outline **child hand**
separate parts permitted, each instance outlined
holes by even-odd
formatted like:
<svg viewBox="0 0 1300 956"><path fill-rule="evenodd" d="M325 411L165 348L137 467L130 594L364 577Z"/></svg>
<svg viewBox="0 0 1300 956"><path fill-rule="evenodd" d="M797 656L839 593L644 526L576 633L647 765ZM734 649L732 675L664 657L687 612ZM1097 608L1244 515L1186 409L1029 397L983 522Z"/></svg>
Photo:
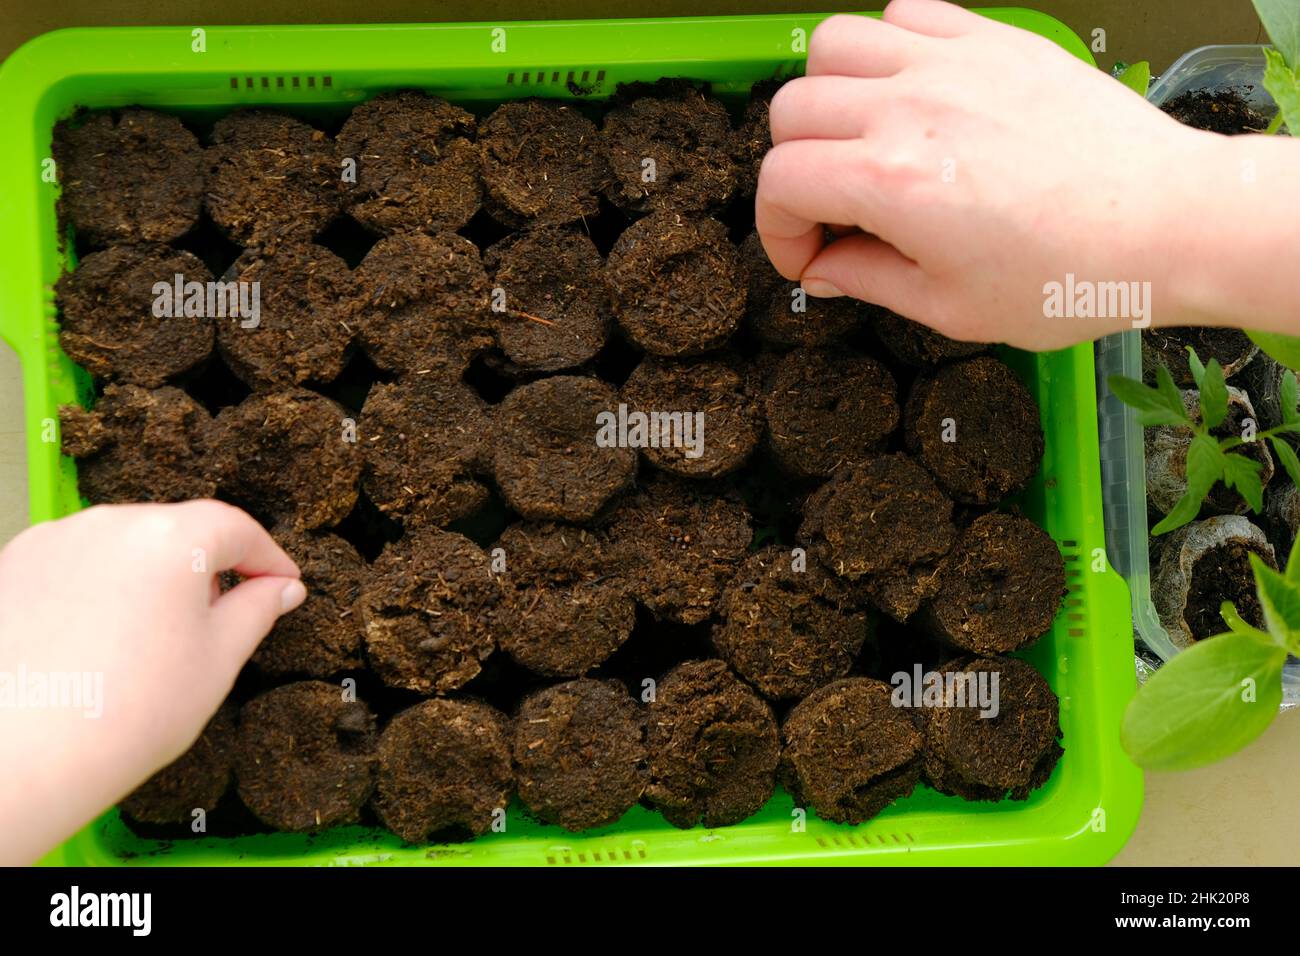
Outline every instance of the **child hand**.
<svg viewBox="0 0 1300 956"><path fill-rule="evenodd" d="M0 762L9 772L0 796L0 864L29 863L184 752L191 745L230 690L241 667L280 615L298 606L306 596L296 565L259 524L239 509L211 500L179 504L100 506L25 531L0 552ZM218 575L230 569L249 579L221 595ZM66 676L78 695L58 706L58 680ZM33 695L39 683L51 688L51 699L43 704Z"/></svg>
<svg viewBox="0 0 1300 956"><path fill-rule="evenodd" d="M1225 138L1185 128L1113 79L1037 36L935 0L893 0L879 20L856 16L834 16L818 26L811 40L806 75L781 87L770 108L773 148L762 165L756 206L757 226L772 264L788 279L800 279L810 295L846 294L888 307L957 339L1001 342L1036 350L1055 348L1131 327L1133 316L1102 319L1044 317L1045 283L1066 281L1067 272L1091 281L1150 281L1156 325L1185 324L1191 317L1178 289L1195 265L1170 236L1203 196L1224 194L1228 206L1238 174ZM822 224L855 227L848 235L826 245Z"/></svg>

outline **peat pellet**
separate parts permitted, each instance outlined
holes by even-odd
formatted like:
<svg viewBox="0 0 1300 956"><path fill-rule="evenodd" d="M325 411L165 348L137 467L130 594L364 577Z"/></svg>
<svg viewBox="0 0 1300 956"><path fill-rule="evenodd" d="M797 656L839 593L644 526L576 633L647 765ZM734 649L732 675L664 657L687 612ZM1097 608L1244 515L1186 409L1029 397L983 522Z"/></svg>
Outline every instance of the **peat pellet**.
<svg viewBox="0 0 1300 956"><path fill-rule="evenodd" d="M748 460L762 437L764 425L762 405L753 377L741 361L730 358L674 362L646 356L626 381L620 394L631 413L645 417L648 444L642 445L641 453L653 466L689 478L714 478L736 471Z"/></svg>
<svg viewBox="0 0 1300 956"><path fill-rule="evenodd" d="M864 577L889 573L932 562L946 554L957 534L952 520L953 506L928 472L905 454L878 455L842 468L808 497L799 536L818 560L835 573L855 581Z"/></svg>
<svg viewBox="0 0 1300 956"><path fill-rule="evenodd" d="M255 300L241 289L236 293L257 304L256 315L228 314L215 318L218 350L228 367L252 389L286 388L309 382L325 384L333 381L343 369L356 333L355 315L359 307L357 281L343 260L325 248L301 240L282 243L274 242L242 254L221 279L258 292Z"/></svg>
<svg viewBox="0 0 1300 956"><path fill-rule="evenodd" d="M920 777L922 758L922 733L907 710L893 705L891 686L871 678L846 678L829 684L813 692L790 711L782 726L781 780L799 805L811 807L820 818L838 823L859 824L874 817L892 803L911 794Z"/></svg>
<svg viewBox="0 0 1300 956"><path fill-rule="evenodd" d="M353 545L338 535L324 532L300 532L284 527L272 530L274 539L298 565L308 596L299 608L281 617L253 654L252 660L263 674L273 677L292 675L323 678L362 667L361 645L364 629L358 604L367 565Z"/></svg>
<svg viewBox="0 0 1300 956"><path fill-rule="evenodd" d="M656 685L654 700L649 705L647 741L650 778L644 797L673 825L684 829L700 824L709 828L736 824L755 814L773 794L780 751L777 725L769 704L733 675L720 659L684 662L667 673Z"/></svg>
<svg viewBox="0 0 1300 956"><path fill-rule="evenodd" d="M488 282L478 250L469 240L450 232L431 236L413 232L384 238L371 248L356 270L362 303L359 338L368 356L381 369L397 373L419 373L442 365L461 372L475 356L492 346Z"/></svg>
<svg viewBox="0 0 1300 956"><path fill-rule="evenodd" d="M442 694L458 689L479 674L482 663L495 649L494 635L501 602L501 588L491 569L488 556L473 542L459 534L430 528L408 533L400 540L388 545L372 565L361 599L367 656L372 670L389 686L427 694Z"/></svg>
<svg viewBox="0 0 1300 956"><path fill-rule="evenodd" d="M339 211L342 194L342 173L332 143L326 133L286 114L261 110L241 110L228 115L216 122L207 156L209 172L206 205L212 220L236 242L249 246L291 237L311 240Z"/></svg>
<svg viewBox="0 0 1300 956"><path fill-rule="evenodd" d="M849 672L869 633L869 618L861 595L844 581L804 556L794 557L787 547L769 546L749 556L723 592L711 636L717 652L739 675L772 700L799 699Z"/></svg>
<svg viewBox="0 0 1300 956"><path fill-rule="evenodd" d="M434 699L417 704L395 715L381 734L378 749L377 787L372 805L384 826L409 843L423 843L448 831L465 831L476 836L487 832L506 809L514 789L508 718L488 704L471 700Z"/></svg>
<svg viewBox="0 0 1300 956"><path fill-rule="evenodd" d="M614 496L632 485L636 472L637 454L634 448L618 447L617 435L612 442L603 440L608 428L601 424L602 413L616 414L618 397L609 386L590 377L558 376L522 385L510 392L495 410L495 427L497 439L493 450L493 473L505 503L527 519L584 522L593 518Z"/></svg>
<svg viewBox="0 0 1300 956"><path fill-rule="evenodd" d="M908 366L926 368L970 357L987 351L991 347L983 343L958 341L947 337L923 324L910 320L882 307L871 307L871 323L877 338L897 361Z"/></svg>
<svg viewBox="0 0 1300 956"><path fill-rule="evenodd" d="M917 623L940 639L957 648L982 655L1008 653L1029 646L1050 629L1067 590L1063 556L1050 536L1027 518L1005 513L989 513L978 518L962 531L940 566L938 588L932 600L919 612Z"/></svg>
<svg viewBox="0 0 1300 956"><path fill-rule="evenodd" d="M1265 517L1269 525L1270 539L1275 548L1275 554L1280 564L1286 564L1292 552L1297 536L1300 532L1300 489L1288 483L1270 489L1265 502Z"/></svg>
<svg viewBox="0 0 1300 956"><path fill-rule="evenodd" d="M942 367L935 374L916 382L904 412L906 447L933 473L940 486L959 503L989 505L1025 488L1039 468L1045 447L1038 405L1009 367L994 358L980 356Z"/></svg>
<svg viewBox="0 0 1300 956"><path fill-rule="evenodd" d="M1261 430L1276 428L1283 423L1288 412L1294 418L1300 411L1300 401L1291 409L1283 409L1280 391L1283 379L1289 369L1260 350L1238 377L1238 385L1250 398L1253 406L1258 413L1258 426ZM1293 446L1300 447L1300 433L1288 432L1280 436Z"/></svg>
<svg viewBox="0 0 1300 956"><path fill-rule="evenodd" d="M801 478L825 478L847 463L859 463L880 451L885 439L896 429L900 416L896 384L884 366L871 357L842 349L800 349L785 355L775 367L765 389L764 400L768 443L774 459L784 471Z"/></svg>
<svg viewBox="0 0 1300 956"><path fill-rule="evenodd" d="M199 737L189 749L173 762L157 772L121 801L120 810L133 820L151 824L190 824L194 822L196 809L208 813L215 809L229 788L236 743L236 708L228 703L223 705L205 726Z"/></svg>
<svg viewBox="0 0 1300 956"><path fill-rule="evenodd" d="M512 746L519 797L526 807L543 822L556 824L574 832L614 824L640 799L648 783L645 714L619 681L579 679L534 692L523 700L514 721Z"/></svg>
<svg viewBox="0 0 1300 956"><path fill-rule="evenodd" d="M1144 455L1148 504L1161 514L1168 514L1187 493L1187 459L1195 432L1184 426L1158 426L1144 429ZM1247 434L1246 425L1248 421L1260 426L1251 397L1244 391L1228 385L1228 413L1224 421L1210 432L1217 438L1240 438ZM1218 480L1205 496L1201 508L1202 514L1246 514L1251 505L1236 491ZM1259 476L1262 485L1268 488L1275 471L1275 464L1267 442L1261 439L1240 445L1231 452L1256 461L1260 466ZM1201 415L1199 393L1195 390L1183 390L1181 395L1185 411L1198 422Z"/></svg>
<svg viewBox="0 0 1300 956"><path fill-rule="evenodd" d="M61 224L72 227L81 242L96 245L174 241L198 222L205 186L206 167L203 151L195 135L173 116L142 109L126 109L116 113L98 112L56 124L52 148L62 190L57 207Z"/></svg>
<svg viewBox="0 0 1300 956"><path fill-rule="evenodd" d="M384 235L410 231L453 231L467 224L480 207L482 195L478 152L473 141L476 123L471 113L442 99L410 90L379 95L354 108L336 137L339 159L355 161L355 183L348 184L345 202L348 213L366 228Z"/></svg>
<svg viewBox="0 0 1300 956"><path fill-rule="evenodd" d="M486 469L490 439L488 406L460 377L443 370L409 377L395 384L375 384L367 395L357 426L363 460L360 485L369 499L382 512L411 528L426 523L440 527L475 513L488 501L489 491L478 475Z"/></svg>
<svg viewBox="0 0 1300 956"><path fill-rule="evenodd" d="M74 405L60 408L62 451L77 459L78 491L93 504L140 502L174 502L214 496L222 466L215 455L215 426L208 411L179 389L170 387L150 390L130 385L107 385L91 412Z"/></svg>
<svg viewBox="0 0 1300 956"><path fill-rule="evenodd" d="M487 250L484 263L492 276L494 294L504 298L493 304L492 318L496 340L512 370L521 373L553 372L576 368L593 360L606 343L612 325L606 292L600 274L604 263L592 239L571 227L541 227L507 237Z"/></svg>
<svg viewBox="0 0 1300 956"><path fill-rule="evenodd" d="M741 255L748 282L746 320L748 326L765 345L782 350L799 347L829 346L862 325L865 306L851 297L819 298L807 296L798 282L785 280L770 263L756 231L749 235L741 246Z"/></svg>
<svg viewBox="0 0 1300 956"><path fill-rule="evenodd" d="M221 487L241 503L274 522L287 521L298 531L335 525L350 513L356 502L362 461L356 438L356 425L349 412L333 400L304 389L288 389L283 391L253 394L238 405L223 409L216 418L222 467L229 474Z"/></svg>
<svg viewBox="0 0 1300 956"><path fill-rule="evenodd" d="M503 532L493 550L502 549L506 570L502 578L504 598L498 631L498 644L519 664L538 674L556 677L580 676L603 662L630 637L635 621L635 605L621 576L611 572L611 563L604 541L590 530L546 522L514 524Z"/></svg>
<svg viewBox="0 0 1300 956"><path fill-rule="evenodd" d="M1187 647L1196 641L1223 633L1227 628L1220 611L1223 601L1231 602L1243 620L1259 629L1266 626L1263 610L1256 591L1249 555L1255 554L1269 566L1277 568L1274 548L1260 528L1242 516L1226 515L1190 523L1169 534L1160 551L1151 586L1152 599L1162 624L1176 647Z"/></svg>
<svg viewBox="0 0 1300 956"><path fill-rule="evenodd" d="M622 209L634 212L694 212L722 207L735 192L739 177L730 118L724 105L685 83L668 81L656 85L638 84L623 87L614 107L605 115L602 134L613 179L609 192L610 199Z"/></svg>
<svg viewBox="0 0 1300 956"><path fill-rule="evenodd" d="M1190 366L1189 346L1195 350L1202 364L1216 358L1223 369L1226 378L1230 378L1247 366L1259 350L1245 332L1237 329L1202 327L1163 327L1144 330L1141 336L1144 378L1154 382L1157 366L1162 363L1168 368L1176 384L1183 388L1193 388L1195 383Z"/></svg>
<svg viewBox="0 0 1300 956"><path fill-rule="evenodd" d="M187 291L178 302L173 293L161 297L154 286L165 282L171 291L178 275L184 283L208 283L213 276L195 255L157 243L113 247L87 255L73 272L62 275L56 285L60 317L60 343L69 357L97 379L156 388L205 361L212 352L215 330L206 308L206 296L191 298Z"/></svg>
<svg viewBox="0 0 1300 956"><path fill-rule="evenodd" d="M1174 97L1161 106L1162 110L1181 123L1195 128L1228 135L1265 132L1270 121L1246 99L1242 88L1221 88L1191 90Z"/></svg>
<svg viewBox="0 0 1300 956"><path fill-rule="evenodd" d="M1023 800L1047 781L1062 754L1058 699L1044 678L1031 665L1011 657L981 658L969 657L947 664L939 674L943 684L943 705L922 710L925 730L924 774L926 781L938 791L973 801ZM997 708L983 706L991 701Z"/></svg>
<svg viewBox="0 0 1300 956"><path fill-rule="evenodd" d="M514 228L529 223L564 224L595 216L599 210L598 197L611 182L607 155L595 124L572 106L559 101L533 98L504 103L480 123L477 142L487 205L494 219Z"/></svg>
<svg viewBox="0 0 1300 956"><path fill-rule="evenodd" d="M770 109L772 100L776 92L784 83L784 79L771 79L754 84L735 133L734 148L737 165L737 192L739 196L750 197L755 196L762 159L772 147L770 120Z"/></svg>
<svg viewBox="0 0 1300 956"><path fill-rule="evenodd" d="M614 314L623 331L633 343L651 354L668 358L697 355L722 346L738 328L745 311L747 283L737 250L728 240L726 227L714 218L688 219L674 212L660 212L636 222L622 233L609 253L604 276Z"/></svg>
<svg viewBox="0 0 1300 956"><path fill-rule="evenodd" d="M351 698L341 686L318 681L303 681L274 688L246 703L240 713L235 769L240 799L257 818L274 829L291 832L315 831L356 822L374 787L376 733L374 715L363 702Z"/></svg>
<svg viewBox="0 0 1300 956"><path fill-rule="evenodd" d="M621 570L634 597L657 617L686 624L697 624L714 614L722 591L744 559L753 536L749 512L742 503L697 483L659 473L643 482L637 491L620 501L603 523L615 567Z"/></svg>

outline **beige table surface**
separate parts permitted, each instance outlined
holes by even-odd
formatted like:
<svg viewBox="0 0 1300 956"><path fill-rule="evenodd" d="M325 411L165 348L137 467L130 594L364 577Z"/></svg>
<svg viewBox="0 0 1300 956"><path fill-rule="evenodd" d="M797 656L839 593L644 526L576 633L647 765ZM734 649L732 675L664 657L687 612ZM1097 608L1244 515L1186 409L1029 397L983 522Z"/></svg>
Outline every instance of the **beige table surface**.
<svg viewBox="0 0 1300 956"><path fill-rule="evenodd" d="M1115 862L1119 865L1286 865L1300 863L1300 827L1295 826L1295 797L1300 791L1300 715L1284 714L1263 737L1241 753L1217 766L1185 774L1147 776L1145 805L1136 834ZM419 2L415 0L374 0L361 6L344 0L311 4L298 0L228 0L219 4L157 0L126 0L108 5L99 0L58 0L37 4L16 0L23 6L0 17L0 57L28 38L59 26L143 23L217 24L221 23L481 20L605 16L648 16L805 10L860 9L882 4L780 2L776 0L642 0L614 5L582 0ZM1099 26L1107 32L1107 50L1096 55L1101 64L1149 58L1157 72L1187 49L1211 42L1257 42L1260 27L1247 0L1021 0L1061 19L1086 38ZM18 364L12 352L0 342L0 544L26 525L25 459L22 441L22 404Z"/></svg>

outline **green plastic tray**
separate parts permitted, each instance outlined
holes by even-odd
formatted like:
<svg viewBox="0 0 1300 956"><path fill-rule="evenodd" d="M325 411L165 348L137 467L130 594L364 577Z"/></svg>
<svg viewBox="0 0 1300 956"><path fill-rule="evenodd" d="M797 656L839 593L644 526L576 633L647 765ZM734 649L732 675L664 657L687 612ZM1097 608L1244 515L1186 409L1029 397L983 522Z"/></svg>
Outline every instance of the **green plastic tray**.
<svg viewBox="0 0 1300 956"><path fill-rule="evenodd" d="M241 105L269 105L316 117L334 115L383 90L415 86L483 110L500 101L523 96L605 96L620 82L681 75L709 82L723 98L739 99L757 79L801 72L805 39L822 15L690 19L369 26L213 27L204 31L205 52L194 52L195 27L63 30L23 46L0 70L4 122L0 163L8 171L0 201L0 331L21 358L25 388L31 518L39 523L79 509L74 463L60 455L53 428L59 404L89 399L89 380L64 355L58 343L52 286L65 266L56 231L56 186L42 177L54 123L76 108L142 105L200 118ZM1025 801L974 805L924 789L858 828L809 819L800 833L790 797L779 792L758 816L730 829L677 831L653 813L635 807L615 826L577 836L530 821L513 809L505 832L460 845L409 848L383 832L353 827L313 836L268 835L162 843L136 838L112 810L46 858L55 864L520 864L564 866L733 863L1032 864L1101 863L1119 850L1137 822L1142 778L1118 746L1119 716L1134 687L1127 590L1117 574L1094 563L1104 550L1092 351L1083 346L1045 355L1013 353L1008 358L1041 404L1047 439L1043 468L1020 506L1053 536L1066 556L1070 594L1052 632L1027 655L1059 693L1066 754L1048 784ZM998 9L988 15L1042 34L1089 62L1086 46L1060 22L1030 10Z"/></svg>

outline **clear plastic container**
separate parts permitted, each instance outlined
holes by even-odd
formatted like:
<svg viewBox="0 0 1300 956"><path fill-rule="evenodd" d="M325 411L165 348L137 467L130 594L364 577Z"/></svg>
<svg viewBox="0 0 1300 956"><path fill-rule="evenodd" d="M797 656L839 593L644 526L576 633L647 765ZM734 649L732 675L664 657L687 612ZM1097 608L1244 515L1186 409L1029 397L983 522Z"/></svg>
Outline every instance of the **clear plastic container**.
<svg viewBox="0 0 1300 956"><path fill-rule="evenodd" d="M1109 562L1129 583L1134 627L1141 642L1161 661L1168 661L1178 650L1163 627L1151 597L1152 574L1147 516L1143 430L1135 410L1124 405L1105 385L1111 375L1142 379L1141 332L1127 331L1102 338L1095 346L1096 360L1100 458L1105 530ZM1187 91L1235 89L1263 116L1272 118L1277 106L1261 84L1266 60L1262 45L1214 45L1197 48L1181 56L1148 90L1147 99L1158 107ZM1300 662L1292 659L1283 672L1283 708L1300 705Z"/></svg>

